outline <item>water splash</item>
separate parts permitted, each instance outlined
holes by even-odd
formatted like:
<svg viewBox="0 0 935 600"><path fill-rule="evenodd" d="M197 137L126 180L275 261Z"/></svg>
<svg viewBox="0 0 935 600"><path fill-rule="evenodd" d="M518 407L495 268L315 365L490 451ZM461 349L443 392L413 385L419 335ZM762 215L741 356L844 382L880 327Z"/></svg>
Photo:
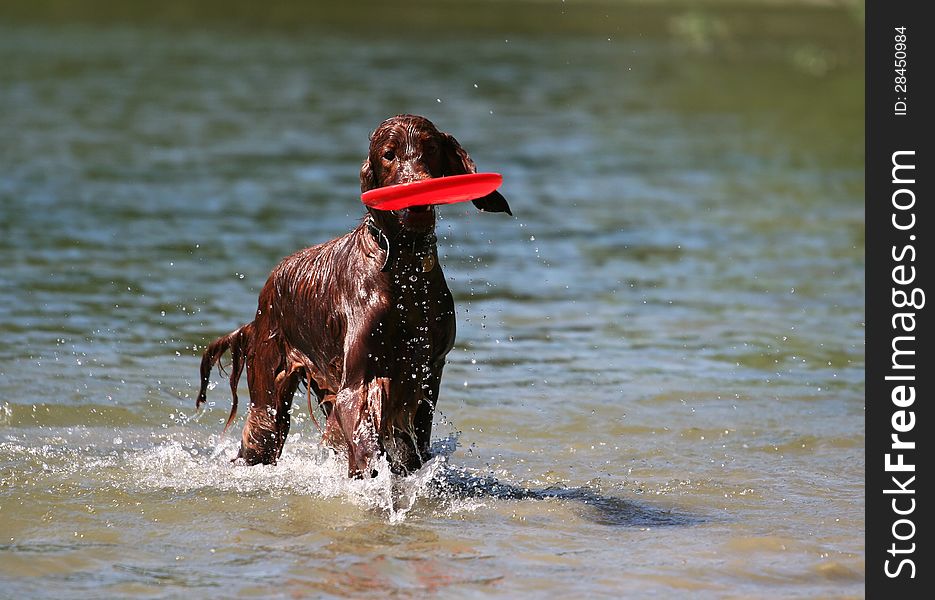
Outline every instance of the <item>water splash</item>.
<svg viewBox="0 0 935 600"><path fill-rule="evenodd" d="M234 493L243 496L305 495L345 500L363 509L384 515L391 524L402 523L421 500L444 501L435 482L441 479L449 457L457 449L457 436L453 434L434 443L432 447L433 458L416 472L405 477L392 474L389 463L382 456L375 465L377 477L361 480L347 478L347 460L321 445L316 438L299 436L290 442L277 465L245 467L231 463L230 458L236 455L238 441L231 437L213 438L209 444L201 447L169 436L152 446L127 448L127 440L122 438L119 444L109 440L115 447L105 455L86 456L63 467L74 472L92 472L116 489L127 491L168 491L176 495L213 492ZM449 511L472 510L476 507L456 497Z"/></svg>

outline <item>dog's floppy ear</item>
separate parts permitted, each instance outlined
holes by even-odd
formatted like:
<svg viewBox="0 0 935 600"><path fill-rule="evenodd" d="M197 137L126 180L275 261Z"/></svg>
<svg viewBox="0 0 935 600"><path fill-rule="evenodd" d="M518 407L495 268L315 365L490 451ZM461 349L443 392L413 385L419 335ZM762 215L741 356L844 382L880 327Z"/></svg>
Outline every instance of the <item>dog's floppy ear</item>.
<svg viewBox="0 0 935 600"><path fill-rule="evenodd" d="M444 144L444 151L448 164L448 175L472 174L476 172L476 165L454 137L446 133L441 134ZM504 212L512 216L510 208L505 198L498 192L494 191L486 196L472 201L477 209L487 212Z"/></svg>
<svg viewBox="0 0 935 600"><path fill-rule="evenodd" d="M454 175L471 174L476 172L476 168L475 164L468 154L454 137L446 133L440 133L443 143L442 150L447 162L446 175Z"/></svg>
<svg viewBox="0 0 935 600"><path fill-rule="evenodd" d="M361 192L365 192L377 187L374 173L371 164L369 155L362 163L360 171L360 182Z"/></svg>
<svg viewBox="0 0 935 600"><path fill-rule="evenodd" d="M480 210L486 212L504 212L512 216L512 213L506 200L499 192L495 191L481 198L473 200L472 203Z"/></svg>
<svg viewBox="0 0 935 600"><path fill-rule="evenodd" d="M361 166L359 175L360 181L361 192L365 192L378 187L376 175L373 171L370 154L371 154L373 140L378 130L373 130L369 136L368 153Z"/></svg>

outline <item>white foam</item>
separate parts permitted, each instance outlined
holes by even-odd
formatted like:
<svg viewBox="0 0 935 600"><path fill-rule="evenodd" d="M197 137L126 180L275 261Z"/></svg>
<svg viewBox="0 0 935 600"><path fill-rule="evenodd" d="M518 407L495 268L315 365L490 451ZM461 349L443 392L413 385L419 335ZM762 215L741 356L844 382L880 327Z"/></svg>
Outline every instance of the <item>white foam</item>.
<svg viewBox="0 0 935 600"><path fill-rule="evenodd" d="M447 503L433 483L446 468L448 458L457 448L457 437L453 435L434 443L432 448L434 455L420 470L406 477L393 475L385 458L381 457L375 467L378 474L374 478L358 480L347 477L347 459L321 446L316 440L308 438L290 441L277 465L245 467L231 463L230 458L236 455L239 442L229 437L222 439L213 447L199 449L170 438L148 448L129 449L115 456L97 458L95 467L120 467L120 471L133 474L121 486L134 485L147 490L169 490L180 493L211 490L249 495L270 494L303 494L329 498L342 498L362 508L385 514L390 523L402 523L421 499L442 500L446 512L461 512L478 508L462 498Z"/></svg>

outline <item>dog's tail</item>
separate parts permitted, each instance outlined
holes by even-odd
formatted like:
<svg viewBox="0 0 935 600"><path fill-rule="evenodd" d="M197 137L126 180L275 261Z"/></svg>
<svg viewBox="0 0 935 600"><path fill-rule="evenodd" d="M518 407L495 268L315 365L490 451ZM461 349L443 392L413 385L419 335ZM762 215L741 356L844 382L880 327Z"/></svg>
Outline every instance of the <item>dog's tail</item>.
<svg viewBox="0 0 935 600"><path fill-rule="evenodd" d="M212 368L216 363L223 374L223 366L220 362L222 355L229 350L231 354L231 366L229 378L232 397L232 404L230 413L224 428L225 433L236 416L238 405L237 387L245 365L245 358L253 342L253 323L249 323L215 340L208 346L203 355L200 368L201 380L200 390L196 402L196 410L201 408L206 400L206 396Z"/></svg>

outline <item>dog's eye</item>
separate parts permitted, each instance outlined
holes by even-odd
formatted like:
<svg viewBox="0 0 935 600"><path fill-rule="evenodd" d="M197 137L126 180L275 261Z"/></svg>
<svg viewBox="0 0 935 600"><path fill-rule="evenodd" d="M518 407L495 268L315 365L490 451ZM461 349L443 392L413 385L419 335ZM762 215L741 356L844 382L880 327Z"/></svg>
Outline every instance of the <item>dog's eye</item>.
<svg viewBox="0 0 935 600"><path fill-rule="evenodd" d="M390 161L394 160L396 156L395 154L395 150L391 149L387 149L383 154L383 159L389 161Z"/></svg>

